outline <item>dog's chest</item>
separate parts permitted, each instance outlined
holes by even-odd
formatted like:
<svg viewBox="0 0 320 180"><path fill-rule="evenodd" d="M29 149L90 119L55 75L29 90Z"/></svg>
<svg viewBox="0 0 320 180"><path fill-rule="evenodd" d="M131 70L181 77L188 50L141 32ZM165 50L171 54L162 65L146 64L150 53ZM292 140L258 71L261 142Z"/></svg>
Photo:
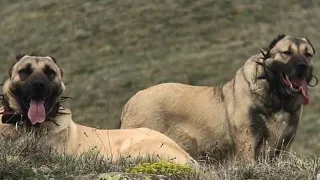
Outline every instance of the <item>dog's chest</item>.
<svg viewBox="0 0 320 180"><path fill-rule="evenodd" d="M277 112L272 115L265 120L267 128L268 128L268 138L267 138L269 141L277 143L277 141L282 141L288 138L291 138L295 132L295 127L292 123L293 117L289 113L282 111L278 112Z"/></svg>
<svg viewBox="0 0 320 180"><path fill-rule="evenodd" d="M265 121L268 128L269 129L273 129L277 131L280 131L288 125L288 120L289 122L290 117L289 113L288 113L281 111L275 113L269 117L266 117L266 121Z"/></svg>
<svg viewBox="0 0 320 180"><path fill-rule="evenodd" d="M274 114L269 117L269 121L273 121L271 123L273 122L285 124L290 118L290 114L284 111L278 111L280 112L272 113Z"/></svg>

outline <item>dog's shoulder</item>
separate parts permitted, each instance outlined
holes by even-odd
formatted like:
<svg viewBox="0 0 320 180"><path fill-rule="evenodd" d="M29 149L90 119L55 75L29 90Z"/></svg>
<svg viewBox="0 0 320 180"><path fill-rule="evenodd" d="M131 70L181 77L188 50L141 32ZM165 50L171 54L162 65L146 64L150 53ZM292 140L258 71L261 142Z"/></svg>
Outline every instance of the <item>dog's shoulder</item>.
<svg viewBox="0 0 320 180"><path fill-rule="evenodd" d="M257 62L262 62L263 60L263 55L261 53L257 53L252 55L245 61L245 62L243 66L245 67L248 66L252 66L257 64Z"/></svg>
<svg viewBox="0 0 320 180"><path fill-rule="evenodd" d="M244 76L247 81L249 81L249 84L256 84L256 80L257 81L259 76L263 75L264 71L263 67L259 65L259 63L263 63L263 55L260 53L256 54L255 54L248 58L246 62L245 62L243 66L240 70L239 73L240 73Z"/></svg>

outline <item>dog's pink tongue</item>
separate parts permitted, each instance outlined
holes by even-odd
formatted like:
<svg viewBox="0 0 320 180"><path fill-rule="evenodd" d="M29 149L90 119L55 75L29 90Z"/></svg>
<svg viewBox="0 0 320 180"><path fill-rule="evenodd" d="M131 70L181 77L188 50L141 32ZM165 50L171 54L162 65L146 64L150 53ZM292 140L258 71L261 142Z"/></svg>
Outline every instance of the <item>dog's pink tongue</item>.
<svg viewBox="0 0 320 180"><path fill-rule="evenodd" d="M308 90L307 83L305 79L291 79L292 84L296 87L299 87L301 91L303 98L303 104L305 105L309 104L309 99Z"/></svg>
<svg viewBox="0 0 320 180"><path fill-rule="evenodd" d="M30 120L33 125L37 123L43 123L45 121L46 115L44 104L45 102L42 100L38 101L34 100L31 100L30 105L28 112L28 116Z"/></svg>

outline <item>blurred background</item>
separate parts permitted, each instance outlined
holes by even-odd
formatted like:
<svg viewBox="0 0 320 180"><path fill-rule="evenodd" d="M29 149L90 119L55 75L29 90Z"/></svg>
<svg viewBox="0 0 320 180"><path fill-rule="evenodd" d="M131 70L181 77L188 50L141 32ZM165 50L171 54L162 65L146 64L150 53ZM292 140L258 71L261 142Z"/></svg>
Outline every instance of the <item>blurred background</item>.
<svg viewBox="0 0 320 180"><path fill-rule="evenodd" d="M261 48L268 46L272 39L282 33L289 35L309 38L315 47L316 52L320 52L320 1L314 0L207 0L194 1L190 0L95 0L88 1L84 0L73 1L60 0L0 0L0 81L4 82L7 77L7 72L16 54L36 52L41 54L54 56L64 71L67 90L64 95L74 98L64 103L65 107L72 109L74 122L95 127L112 129L119 127L119 119L122 108L128 99L140 90L162 82L179 82L194 85L203 85L214 86L225 83L233 77L237 69L252 55L259 52ZM299 129L294 146L294 150L303 155L315 154L320 156L320 85L311 89L311 104L305 108L303 118L299 125ZM315 56L315 75L320 78L320 60Z"/></svg>

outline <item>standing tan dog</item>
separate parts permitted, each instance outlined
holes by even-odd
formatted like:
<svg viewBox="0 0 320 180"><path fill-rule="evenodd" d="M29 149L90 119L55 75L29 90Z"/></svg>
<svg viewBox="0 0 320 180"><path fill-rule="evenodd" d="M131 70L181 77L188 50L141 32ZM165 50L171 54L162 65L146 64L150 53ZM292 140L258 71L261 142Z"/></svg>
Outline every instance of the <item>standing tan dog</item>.
<svg viewBox="0 0 320 180"><path fill-rule="evenodd" d="M71 111L61 107L59 103L63 93L65 86L62 80L62 71L58 66L54 58L47 56L32 56L25 55L19 56L9 72L9 78L5 83L3 87L4 96L3 101L3 106L0 117L3 121L0 125L0 132L4 135L10 138L19 133L15 128L15 123L22 122L30 129L35 131L40 138L46 138L46 145L55 148L58 152L79 155L93 149L98 150L110 160L116 161L122 158L154 157L166 160L172 160L173 162L185 164L196 164L196 162L180 147L172 140L163 134L147 128L143 128L120 130L101 130L76 124L72 119Z"/></svg>
<svg viewBox="0 0 320 180"><path fill-rule="evenodd" d="M128 128L147 127L164 133L176 142L195 158L199 155L208 155L217 159L226 157L225 155L230 155L252 161L257 160L260 153L273 157L279 155L280 151L288 149L295 135L302 110L302 104L307 105L309 101L308 88L307 86L312 79L314 49L308 39L279 35L270 45L259 54L252 55L236 73L233 79L222 86L216 87L193 86L176 83L163 83L138 92L129 100L122 111L121 124L122 129Z"/></svg>

